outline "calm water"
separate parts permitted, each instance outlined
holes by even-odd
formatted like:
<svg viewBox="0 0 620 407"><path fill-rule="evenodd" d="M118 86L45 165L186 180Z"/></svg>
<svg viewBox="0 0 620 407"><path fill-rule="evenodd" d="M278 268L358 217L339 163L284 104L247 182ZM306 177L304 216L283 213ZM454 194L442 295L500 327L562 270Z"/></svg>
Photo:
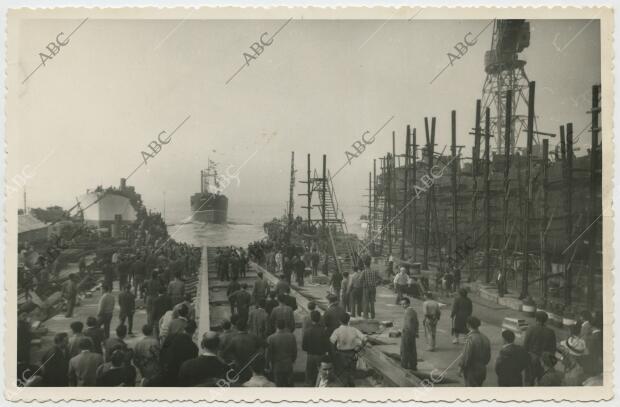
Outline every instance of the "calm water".
<svg viewBox="0 0 620 407"><path fill-rule="evenodd" d="M228 213L228 224L206 224L190 220L191 211L186 201L172 206L168 202L168 207L166 211L166 219L169 234L176 240L199 246L224 246L229 245L246 246L251 242L264 238L266 236L262 225L275 217L282 217L283 211L282 205L247 205L230 203ZM363 213L364 209L353 206L349 208L343 208L347 220L349 232L363 236L364 231L358 217Z"/></svg>

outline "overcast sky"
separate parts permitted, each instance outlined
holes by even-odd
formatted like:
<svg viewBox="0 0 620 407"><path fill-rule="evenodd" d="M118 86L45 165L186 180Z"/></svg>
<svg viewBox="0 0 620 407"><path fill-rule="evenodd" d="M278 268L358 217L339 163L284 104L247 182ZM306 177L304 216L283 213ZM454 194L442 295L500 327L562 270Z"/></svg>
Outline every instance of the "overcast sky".
<svg viewBox="0 0 620 407"><path fill-rule="evenodd" d="M335 183L340 201L362 204L373 160L391 149L391 132L396 131L398 153L403 151L405 125L417 126L419 141L423 134L423 117L436 115L439 150L450 141L450 110L457 110L458 142L471 147L473 137L467 134L474 123L475 100L481 97L484 80L484 53L491 45L492 25L478 37L478 42L431 84L431 80L449 63L447 53L469 32L476 36L490 21L423 21L421 15L411 21L326 21L292 20L264 51L226 85L226 81L244 64L243 52L265 32L272 34L286 21L182 21L89 20L72 36L69 44L22 86L19 101L19 139L10 152L22 165L35 165L55 151L28 183L29 206L71 205L88 187L118 185L119 178L128 176L142 161L141 151L164 130L169 133L190 116L165 147L128 180L141 193L148 208L161 209L163 190L170 204L189 204L189 196L199 190L199 170L206 167L208 157L220 163L221 169L248 161L239 174L240 187L233 183L226 193L236 203L277 204L287 201L291 151L295 150L300 179L305 173L307 153L312 154L313 167L319 168L321 155L326 153L332 174L346 162L345 151L366 131L373 133L393 117L364 153L338 174ZM585 20L531 21L531 45L523 54L529 79L537 81L536 108L539 130L556 133L560 124L573 121L576 134L588 124L591 85L600 82L600 43L598 22ZM17 74L25 78L39 63L38 51L60 31L69 33L80 20L32 20L21 23ZM578 144L589 145L589 133L585 131ZM552 148L560 140L550 140Z"/></svg>

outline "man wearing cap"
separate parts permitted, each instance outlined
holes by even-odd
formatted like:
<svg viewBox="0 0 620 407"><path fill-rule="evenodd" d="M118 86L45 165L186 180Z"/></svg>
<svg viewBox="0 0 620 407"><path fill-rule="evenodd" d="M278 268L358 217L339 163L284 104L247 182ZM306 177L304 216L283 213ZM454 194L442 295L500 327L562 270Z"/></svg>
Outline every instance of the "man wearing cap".
<svg viewBox="0 0 620 407"><path fill-rule="evenodd" d="M523 386L523 373L529 366L529 356L523 347L514 343L515 335L511 330L503 330L502 335L504 343L499 353L495 363L495 369L498 379L498 386L505 387L519 387Z"/></svg>
<svg viewBox="0 0 620 407"><path fill-rule="evenodd" d="M466 324L469 331L465 344L460 364L460 371L463 375L465 380L465 386L470 387L481 387L486 377L486 367L490 360L490 342L488 338L478 330L481 323L479 319L474 316L470 316L467 320Z"/></svg>
<svg viewBox="0 0 620 407"><path fill-rule="evenodd" d="M562 355L562 364L564 367L563 384L567 386L581 386L586 378L586 375L582 366L584 362L587 352L585 340L579 336L580 332L580 326L576 324L571 326L571 335L565 340L560 342L560 346L558 350Z"/></svg>
<svg viewBox="0 0 620 407"><path fill-rule="evenodd" d="M550 328L545 325L548 318L547 312L541 311L537 311L535 315L536 324L528 329L525 334L524 343L524 348L530 354L531 364L531 369L526 372L525 380L527 385L532 386L543 374L540 358L543 352L548 352L555 355L556 349L556 339L555 332Z"/></svg>

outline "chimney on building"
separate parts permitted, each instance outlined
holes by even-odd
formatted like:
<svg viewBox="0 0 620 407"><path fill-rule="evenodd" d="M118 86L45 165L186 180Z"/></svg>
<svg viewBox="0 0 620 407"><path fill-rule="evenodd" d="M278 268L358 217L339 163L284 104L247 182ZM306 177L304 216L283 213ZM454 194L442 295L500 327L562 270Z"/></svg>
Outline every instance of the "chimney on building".
<svg viewBox="0 0 620 407"><path fill-rule="evenodd" d="M120 181L120 189L121 191L125 191L126 187L126 178L121 178Z"/></svg>

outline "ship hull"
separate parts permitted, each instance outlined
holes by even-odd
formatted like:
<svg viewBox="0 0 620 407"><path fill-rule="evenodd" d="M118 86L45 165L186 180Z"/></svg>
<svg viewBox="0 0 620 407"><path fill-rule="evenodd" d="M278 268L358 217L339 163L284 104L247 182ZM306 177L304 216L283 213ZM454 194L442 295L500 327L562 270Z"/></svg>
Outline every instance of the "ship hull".
<svg viewBox="0 0 620 407"><path fill-rule="evenodd" d="M191 198L191 208L193 215L193 220L206 223L226 223L227 221L228 198L223 195L218 195L209 193L205 194L198 193L193 195Z"/></svg>

